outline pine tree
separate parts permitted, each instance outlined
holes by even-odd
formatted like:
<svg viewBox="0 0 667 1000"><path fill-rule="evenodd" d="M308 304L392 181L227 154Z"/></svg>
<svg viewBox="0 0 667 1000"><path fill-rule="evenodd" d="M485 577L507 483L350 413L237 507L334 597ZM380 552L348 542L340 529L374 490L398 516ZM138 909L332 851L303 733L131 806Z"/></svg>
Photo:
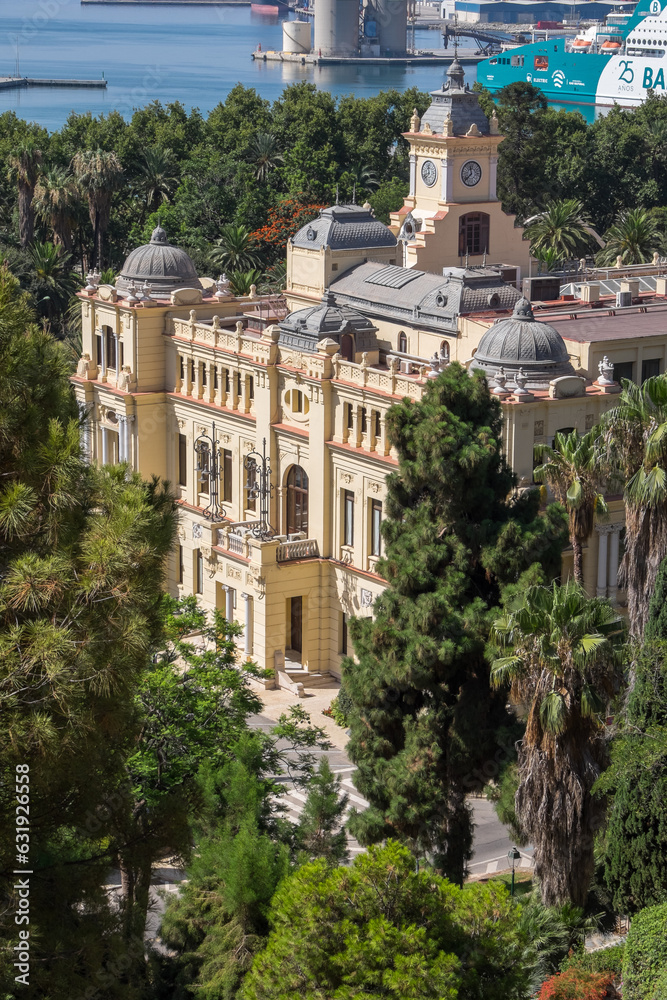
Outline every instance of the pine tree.
<svg viewBox="0 0 667 1000"><path fill-rule="evenodd" d="M17 866L15 776L17 766L29 776L29 833L31 985L20 989L24 998L84 995L90 984L105 984L105 997L135 999L135 985L126 980L128 944L118 933L118 918L103 887L113 859L110 837L113 819L129 809L129 797L120 792L125 761L137 733L133 696L161 627L159 612L164 559L172 544L176 518L173 497L159 482L146 483L123 468L103 470L87 464L81 456L77 407L68 381L69 367L59 344L37 327L14 278L0 267L0 710L0 873L11 887ZM0 917L0 938L10 946L0 953L0 993L15 993L12 951L18 928L13 922L14 900L8 899ZM143 942L130 944L143 957Z"/></svg>
<svg viewBox="0 0 667 1000"><path fill-rule="evenodd" d="M537 491L513 497L514 477L501 455L501 415L499 403L490 396L485 380L454 363L431 383L422 402L403 401L389 412L389 438L400 454L398 471L389 476L383 533L386 554L378 566L389 586L375 603L373 617L353 620L350 627L357 659L344 661L344 687L351 699L349 753L359 770L354 781L371 806L350 820L350 829L364 845L390 837L400 837L420 856L432 857L437 868L460 883L471 851L471 821L465 794L486 782L478 768L494 754L494 731L505 719L505 696L491 696L485 648L491 609L498 603L502 584L515 582L538 559L547 571L557 571L566 525L561 508L549 508L545 517L539 515Z"/></svg>
<svg viewBox="0 0 667 1000"><path fill-rule="evenodd" d="M311 860L322 857L334 863L345 863L348 858L347 842L345 829L340 829L342 817L348 805L349 795L340 793L342 777L333 774L327 757L322 757L318 770L309 783L307 797L297 831L297 843L307 857Z"/></svg>

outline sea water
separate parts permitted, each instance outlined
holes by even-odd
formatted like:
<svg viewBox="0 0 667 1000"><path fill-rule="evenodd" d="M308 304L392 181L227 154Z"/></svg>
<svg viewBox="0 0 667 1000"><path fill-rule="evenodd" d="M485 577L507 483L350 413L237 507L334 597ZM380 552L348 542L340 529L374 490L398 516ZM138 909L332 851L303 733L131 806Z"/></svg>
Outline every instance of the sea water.
<svg viewBox="0 0 667 1000"><path fill-rule="evenodd" d="M261 50L281 49L283 16L260 14L249 7L133 4L82 4L75 0L0 0L0 76L14 75L18 51L20 76L43 78L107 79L107 90L34 88L0 91L0 111L14 110L18 115L53 130L63 125L71 111L99 114L117 109L128 118L133 109L157 100L165 104L176 100L207 113L238 83L255 88L264 99L276 100L288 84L304 80L336 95L351 93L363 98L390 88L404 90L414 86L427 92L441 86L446 65L431 66L309 65L252 61L251 54L261 42ZM443 41L439 30L415 29L415 46L420 49L442 48ZM466 65L466 79L471 84L475 80L476 65Z"/></svg>

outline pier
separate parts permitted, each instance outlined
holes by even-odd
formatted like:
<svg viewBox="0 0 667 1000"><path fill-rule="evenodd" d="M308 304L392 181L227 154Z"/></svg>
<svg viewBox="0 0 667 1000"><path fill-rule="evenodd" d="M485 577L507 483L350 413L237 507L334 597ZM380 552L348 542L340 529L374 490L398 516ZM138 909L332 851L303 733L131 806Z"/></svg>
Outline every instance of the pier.
<svg viewBox="0 0 667 1000"><path fill-rule="evenodd" d="M354 56L319 56L313 53L294 53L272 50L256 50L250 54L252 59L258 61L296 63L304 65L385 65L389 66L408 65L448 65L454 60L454 51L436 50L432 52L412 54L394 57ZM488 58L488 54L473 52L464 55L459 49L458 58L461 63L476 63Z"/></svg>
<svg viewBox="0 0 667 1000"><path fill-rule="evenodd" d="M0 77L0 90L5 90L21 88L36 87L67 88L86 88L105 89L107 86L107 80L103 79L98 80L48 79L41 79L22 77Z"/></svg>

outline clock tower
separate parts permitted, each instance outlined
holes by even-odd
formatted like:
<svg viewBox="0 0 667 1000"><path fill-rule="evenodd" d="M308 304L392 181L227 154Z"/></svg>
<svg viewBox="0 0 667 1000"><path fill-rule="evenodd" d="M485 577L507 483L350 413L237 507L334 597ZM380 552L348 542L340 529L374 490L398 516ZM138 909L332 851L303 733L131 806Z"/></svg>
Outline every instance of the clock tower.
<svg viewBox="0 0 667 1000"><path fill-rule="evenodd" d="M489 121L479 105L478 95L465 84L463 68L455 55L442 88L431 93L432 103L421 120L414 111L409 132L404 134L410 145L410 190L402 208L391 216L391 228L405 243L405 266L441 273L443 267L468 264L501 263L520 269L527 269L530 253L522 229L515 225L515 217L503 213L496 191L498 147L502 140L495 114Z"/></svg>

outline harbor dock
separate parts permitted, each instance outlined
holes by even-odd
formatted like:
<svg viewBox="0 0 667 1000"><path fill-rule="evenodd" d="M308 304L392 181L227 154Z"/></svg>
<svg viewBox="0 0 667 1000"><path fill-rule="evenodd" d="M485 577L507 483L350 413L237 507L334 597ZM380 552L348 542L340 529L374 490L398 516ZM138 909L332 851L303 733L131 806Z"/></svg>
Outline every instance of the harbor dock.
<svg viewBox="0 0 667 1000"><path fill-rule="evenodd" d="M349 56L319 56L313 53L294 53L271 50L256 50L250 54L252 59L258 61L296 63L303 65L385 65L389 66L408 65L448 65L454 60L454 52L442 50L425 53L393 57ZM461 63L475 63L488 58L488 54L471 52L465 55L459 51L458 58Z"/></svg>
<svg viewBox="0 0 667 1000"><path fill-rule="evenodd" d="M69 88L86 88L105 89L108 82L104 79L97 80L49 79L41 79L22 77L0 77L0 90L34 87Z"/></svg>

